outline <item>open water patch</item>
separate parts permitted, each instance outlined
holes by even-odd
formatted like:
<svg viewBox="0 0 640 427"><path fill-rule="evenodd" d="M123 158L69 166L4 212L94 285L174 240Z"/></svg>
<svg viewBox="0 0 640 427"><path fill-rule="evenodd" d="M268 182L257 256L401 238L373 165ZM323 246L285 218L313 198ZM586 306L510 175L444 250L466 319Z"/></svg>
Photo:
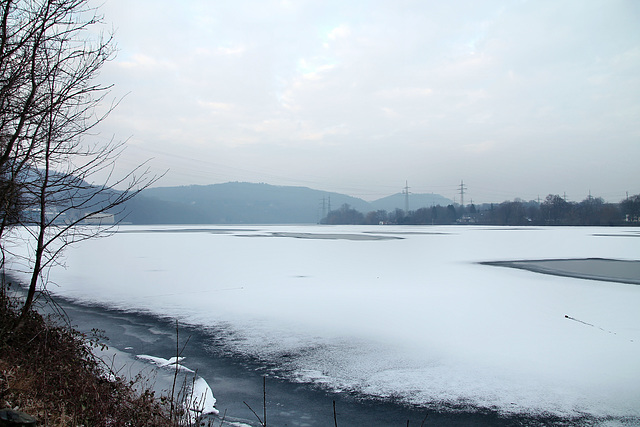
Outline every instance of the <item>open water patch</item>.
<svg viewBox="0 0 640 427"><path fill-rule="evenodd" d="M479 264L521 269L538 273L551 275L593 280L640 285L640 261L636 260L621 260L601 258L584 258L582 259L558 259L536 260L496 261L481 262Z"/></svg>
<svg viewBox="0 0 640 427"><path fill-rule="evenodd" d="M231 229L223 228L225 229L207 228L150 228L148 229L137 229L117 230L116 233L125 234L157 233L177 233L181 234L186 233L195 233L218 234L231 234L237 232L254 232L258 230L252 229Z"/></svg>
<svg viewBox="0 0 640 427"><path fill-rule="evenodd" d="M364 232L368 234L389 235L450 235L455 233L446 232L442 232L420 231L391 231L381 232L378 231L374 232Z"/></svg>
<svg viewBox="0 0 640 427"><path fill-rule="evenodd" d="M303 239L317 239L340 240L368 241L383 240L396 240L403 239L402 237L387 235L357 234L326 233L311 233L289 232L272 232L267 234L239 235L239 237L281 237Z"/></svg>
<svg viewBox="0 0 640 427"><path fill-rule="evenodd" d="M640 232L636 232L634 233L627 233L615 234L599 233L593 234L593 236L600 237L640 237Z"/></svg>
<svg viewBox="0 0 640 427"><path fill-rule="evenodd" d="M353 391L333 392L330 388L316 382L287 378L277 366L246 354L234 352L224 345L232 332L224 324L206 328L180 324L180 341L190 339L182 351L192 368L209 383L217 401L216 406L221 415L208 417L208 425L218 425L224 416L224 424L258 427L253 415L243 402L247 402L254 409L261 413L263 398L263 377L266 377L267 407L269 424L302 427L322 427L333 424L333 403L335 403L338 425L365 425L373 427L395 425L417 425L426 420L427 425L452 426L541 426L594 425L594 418L577 419L535 414L505 414L498 410L466 406L454 406L443 403L425 406L407 404L397 397L376 398ZM88 331L94 327L102 328L109 339L109 345L120 350L118 358L131 363L138 363L140 369L150 372L149 381L158 381L156 387L170 386L170 380L163 379L160 371L150 371L150 365L143 365L137 354L154 354L169 358L176 354L175 322L152 315L94 306L84 306L62 298L57 298L72 323L81 325L80 331ZM142 338L139 332L146 329L151 333L148 339ZM133 368L130 364L120 367L124 370ZM159 334L151 330L162 330Z"/></svg>

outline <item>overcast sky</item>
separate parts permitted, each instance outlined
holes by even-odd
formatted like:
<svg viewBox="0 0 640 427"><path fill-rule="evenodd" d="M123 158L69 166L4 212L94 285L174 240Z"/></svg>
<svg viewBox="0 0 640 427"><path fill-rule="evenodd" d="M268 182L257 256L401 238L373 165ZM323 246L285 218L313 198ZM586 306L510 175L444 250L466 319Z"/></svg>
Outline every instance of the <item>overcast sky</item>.
<svg viewBox="0 0 640 427"><path fill-rule="evenodd" d="M114 97L127 96L101 127L101 138L130 139L121 166L127 169L149 157L154 171L170 170L157 185L168 186L242 181L301 186L349 194L370 200L400 192L407 181L412 193L438 193L459 201L459 183L465 180L465 202L498 202L519 197L527 200L565 192L569 200L582 201L590 193L617 202L628 194L640 194L640 2L635 0L497 1L310 1L106 0L100 10L116 31L117 57L100 72L101 83L115 83Z"/></svg>

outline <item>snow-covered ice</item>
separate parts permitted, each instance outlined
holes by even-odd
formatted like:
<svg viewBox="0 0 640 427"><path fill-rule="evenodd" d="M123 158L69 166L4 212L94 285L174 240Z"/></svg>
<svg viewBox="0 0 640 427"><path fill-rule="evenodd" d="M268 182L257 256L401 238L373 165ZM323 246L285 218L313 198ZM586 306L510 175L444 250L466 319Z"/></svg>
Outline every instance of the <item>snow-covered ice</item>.
<svg viewBox="0 0 640 427"><path fill-rule="evenodd" d="M318 383L335 390L348 390L375 396L390 396L429 407L447 404L496 409L508 413L540 413L570 416L640 417L640 286L602 281L545 275L527 271L478 264L487 261L593 258L640 260L640 230L632 228L559 228L286 226L208 227L182 232L188 227L146 227L124 226L112 237L79 243L65 252L67 268L52 269L50 291L74 300L179 319L183 323L216 329L226 351L249 355L278 368L280 374L294 381Z"/></svg>

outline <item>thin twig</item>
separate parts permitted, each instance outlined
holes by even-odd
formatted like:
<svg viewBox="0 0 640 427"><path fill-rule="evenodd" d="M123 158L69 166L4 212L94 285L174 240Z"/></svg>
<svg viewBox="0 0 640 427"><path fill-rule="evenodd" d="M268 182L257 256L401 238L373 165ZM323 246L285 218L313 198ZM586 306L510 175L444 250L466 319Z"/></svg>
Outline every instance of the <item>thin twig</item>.
<svg viewBox="0 0 640 427"><path fill-rule="evenodd" d="M175 398L175 389L177 380L178 370L178 365L177 360L178 362L180 352L179 349L179 328L178 321L176 318L176 361L174 373L171 393L170 404L170 420L173 421L174 412Z"/></svg>
<svg viewBox="0 0 640 427"><path fill-rule="evenodd" d="M263 416L264 422L263 426L266 427L267 425L267 418L266 399L266 376L267 375L263 376Z"/></svg>
<svg viewBox="0 0 640 427"><path fill-rule="evenodd" d="M227 410L226 408L223 414L223 416L220 423L220 427L222 427L222 426L224 422L226 417Z"/></svg>
<svg viewBox="0 0 640 427"><path fill-rule="evenodd" d="M261 425L264 427L264 424L258 415L246 402L247 401L243 401L243 402L250 410L256 417Z"/></svg>
<svg viewBox="0 0 640 427"><path fill-rule="evenodd" d="M421 427L423 427L429 414L427 413L424 418L420 426Z"/></svg>

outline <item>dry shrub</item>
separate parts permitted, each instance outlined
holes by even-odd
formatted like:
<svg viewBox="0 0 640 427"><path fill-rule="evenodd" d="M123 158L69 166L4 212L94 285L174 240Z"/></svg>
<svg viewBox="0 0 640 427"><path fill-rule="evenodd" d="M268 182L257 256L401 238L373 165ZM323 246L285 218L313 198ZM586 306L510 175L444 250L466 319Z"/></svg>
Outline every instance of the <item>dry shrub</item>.
<svg viewBox="0 0 640 427"><path fill-rule="evenodd" d="M55 426L72 425L115 426L170 426L166 402L157 398L152 390L134 391L135 382L116 377L91 351L92 346L99 346L99 335L87 336L64 324L42 316L31 310L27 319L19 328L15 327L19 312L6 292L0 294L0 407L9 407L23 411L37 418L40 424Z"/></svg>

